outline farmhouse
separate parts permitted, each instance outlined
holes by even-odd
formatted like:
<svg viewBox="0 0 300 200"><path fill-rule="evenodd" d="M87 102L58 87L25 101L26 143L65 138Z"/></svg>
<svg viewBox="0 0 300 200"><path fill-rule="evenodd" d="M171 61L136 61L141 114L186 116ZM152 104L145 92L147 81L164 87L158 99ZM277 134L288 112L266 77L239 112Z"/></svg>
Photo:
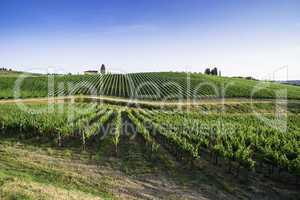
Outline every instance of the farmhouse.
<svg viewBox="0 0 300 200"><path fill-rule="evenodd" d="M99 74L100 71L101 74L105 74L106 71L105 66L106 65L102 64L100 70L101 71L94 70L90 70L84 71L85 76L86 75L90 75Z"/></svg>
<svg viewBox="0 0 300 200"><path fill-rule="evenodd" d="M91 75L98 74L98 71L94 70L88 70L83 72L85 73L83 74L87 75Z"/></svg>

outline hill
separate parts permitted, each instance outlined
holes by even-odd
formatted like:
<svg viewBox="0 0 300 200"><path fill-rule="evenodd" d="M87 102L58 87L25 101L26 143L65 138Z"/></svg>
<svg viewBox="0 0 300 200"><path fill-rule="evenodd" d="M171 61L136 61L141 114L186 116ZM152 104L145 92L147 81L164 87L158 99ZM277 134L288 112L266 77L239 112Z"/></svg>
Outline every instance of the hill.
<svg viewBox="0 0 300 200"><path fill-rule="evenodd" d="M33 73L31 73L22 71L8 70L0 70L0 75L2 79L4 77L2 76L7 77L17 77L21 75L32 76L39 76L43 74Z"/></svg>
<svg viewBox="0 0 300 200"><path fill-rule="evenodd" d="M249 80L238 78L221 77L194 73L162 72L150 72L148 73L114 74L96 75L55 75L48 79L47 75L25 77L24 79L19 79L20 91L20 98L39 97L44 97L48 95L48 90L55 96L81 95L106 96L132 98L154 100L168 100L192 98L219 98L224 96L226 98L275 98L278 92L286 91L288 99L300 99L300 88L296 86L269 82L262 82L254 80ZM0 78L0 98L13 98L16 84L18 81L18 76L6 76Z"/></svg>
<svg viewBox="0 0 300 200"><path fill-rule="evenodd" d="M280 83L283 83L293 85L295 85L300 86L300 80L293 80L289 81L284 81Z"/></svg>

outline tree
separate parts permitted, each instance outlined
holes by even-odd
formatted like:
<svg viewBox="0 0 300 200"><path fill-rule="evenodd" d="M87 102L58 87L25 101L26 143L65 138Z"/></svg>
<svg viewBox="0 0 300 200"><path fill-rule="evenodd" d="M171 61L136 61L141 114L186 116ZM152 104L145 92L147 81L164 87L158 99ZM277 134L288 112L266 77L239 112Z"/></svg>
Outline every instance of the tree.
<svg viewBox="0 0 300 200"><path fill-rule="evenodd" d="M106 71L104 63L103 65L102 63L101 68L100 70L101 74L105 74Z"/></svg>
<svg viewBox="0 0 300 200"><path fill-rule="evenodd" d="M207 70L206 68L204 73L208 75L212 74L211 73L211 71L208 67Z"/></svg>
<svg viewBox="0 0 300 200"><path fill-rule="evenodd" d="M217 76L218 74L218 69L216 67L211 70L211 75L213 75Z"/></svg>

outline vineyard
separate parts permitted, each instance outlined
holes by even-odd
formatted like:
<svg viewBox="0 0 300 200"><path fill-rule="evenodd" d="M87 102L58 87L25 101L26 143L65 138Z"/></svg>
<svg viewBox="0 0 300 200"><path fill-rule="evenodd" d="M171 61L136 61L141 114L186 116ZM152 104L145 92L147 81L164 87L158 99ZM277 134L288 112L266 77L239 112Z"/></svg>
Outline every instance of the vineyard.
<svg viewBox="0 0 300 200"><path fill-rule="evenodd" d="M158 73L143 73L121 74L89 75L50 75L49 77L45 75L35 76L26 75L14 76L3 76L0 80L0 98L13 98L15 95L20 98L55 96L85 95L117 97L156 100L173 100L191 98L200 99L198 98L221 97L240 97L247 98L251 97L256 98L273 98L277 96L283 97L276 93L283 90L287 92L287 97L291 99L300 99L300 91L299 87L269 82L261 82L253 80L248 80L240 78L219 77L193 73L160 72ZM21 84L20 88L16 87Z"/></svg>
<svg viewBox="0 0 300 200"><path fill-rule="evenodd" d="M114 193L129 193L121 187L128 184L128 180L123 180L124 176L114 175L119 173L116 169L132 178L147 174L152 178L159 170L160 176L154 182L161 181L161 176L172 177L177 181L189 184L190 192L179 191L185 195L174 199L198 199L198 193L194 193L195 182L200 181L199 188L206 181L206 187L212 188L209 193L212 199L223 198L225 194L231 197L251 198L259 193L249 190L248 184L257 189L264 183L270 181L277 186L281 181L291 193L279 192L278 198L293 197L299 195L295 188L299 185L300 175L300 121L299 111L300 87L236 78L217 77L200 74L174 73L160 73L113 74L97 75L57 75L53 76L35 75L27 75L22 79L18 79L19 75L2 76L0 80L0 98L5 100L0 101L0 199L4 199L2 185L9 189L27 186L38 183L35 187L42 185L47 188L41 180L48 179L46 184L55 185L58 190L70 194L69 190L75 188L86 195L107 196L112 197L102 199L119 199L108 191L112 188L116 188ZM174 187L162 192L166 185L172 185L172 181L162 186L151 183L151 187L157 188L156 192L144 186L143 192L131 189L131 195L140 199L155 199L157 195L172 195ZM104 172L99 169L110 165L113 172L109 174L108 182L102 176ZM288 101L278 102L274 98L287 92ZM112 180L111 176L121 178L122 186L114 186L118 181ZM239 192L235 192L227 186L228 182L236 187ZM23 99L16 105L13 99L15 95ZM286 116L276 112L283 108L287 110ZM85 154L89 161L83 165L81 158ZM224 194L215 194L213 187L219 188ZM137 196L146 191L154 197ZM83 173L88 179L80 179L77 173ZM203 99L194 103L180 100ZM47 159L57 150L58 157ZM30 154L32 146L36 146L37 152ZM150 177L143 177L139 187ZM7 182L14 182L17 186L7 186ZM18 185L19 180L28 182L24 185ZM263 191L263 195L270 195L269 191ZM47 190L50 197L56 194ZM68 172L73 166L73 176ZM225 97L223 104L218 97ZM109 185L108 189L103 190L103 185ZM61 163L55 169L54 163ZM192 191L194 198L188 198ZM37 156L44 151L46 155ZM70 162L69 166L65 167L66 162ZM49 96L58 98L42 98ZM15 88L19 83L21 88ZM246 196L241 195L241 190ZM47 158L43 162L39 160ZM53 197L47 199L58 199ZM46 151L43 145L47 146Z"/></svg>
<svg viewBox="0 0 300 200"><path fill-rule="evenodd" d="M119 156L119 146L122 142L122 138L127 137L134 140L138 139L146 149L149 158L166 150L179 162L188 167L195 168L202 159L208 160L213 164L218 166L223 165L229 172L239 176L240 171L253 172L262 172L268 174L289 174L298 180L300 173L300 118L298 114L288 113L287 132L282 132L275 127L269 126L252 114L238 113L218 113L204 114L194 110L187 112L171 110L167 111L157 110L139 109L102 104L74 103L76 104L53 104L52 106L39 104L35 105L28 105L24 111L15 105L0 105L0 132L3 137L8 136L24 138L46 138L51 140L56 146L63 147L70 141L76 142L84 149L94 146L99 147L105 143L115 156ZM269 113L264 116L272 120L276 120L274 114Z"/></svg>

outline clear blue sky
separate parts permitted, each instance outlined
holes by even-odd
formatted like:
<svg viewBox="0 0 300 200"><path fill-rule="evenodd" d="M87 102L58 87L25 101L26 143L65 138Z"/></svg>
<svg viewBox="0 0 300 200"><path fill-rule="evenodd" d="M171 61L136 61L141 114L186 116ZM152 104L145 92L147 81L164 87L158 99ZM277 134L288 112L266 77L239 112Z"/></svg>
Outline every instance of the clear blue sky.
<svg viewBox="0 0 300 200"><path fill-rule="evenodd" d="M249 75L261 78L269 78L279 68L286 65L289 67L289 79L300 79L300 1L280 0L253 0L249 1L213 0L81 0L0 0L0 65L22 70L45 70L49 67L64 71L78 72L94 68L104 63L112 70L125 72L148 71L204 71L206 66L217 66L222 69L224 75ZM274 74L276 79L286 79L286 70L280 70Z"/></svg>

